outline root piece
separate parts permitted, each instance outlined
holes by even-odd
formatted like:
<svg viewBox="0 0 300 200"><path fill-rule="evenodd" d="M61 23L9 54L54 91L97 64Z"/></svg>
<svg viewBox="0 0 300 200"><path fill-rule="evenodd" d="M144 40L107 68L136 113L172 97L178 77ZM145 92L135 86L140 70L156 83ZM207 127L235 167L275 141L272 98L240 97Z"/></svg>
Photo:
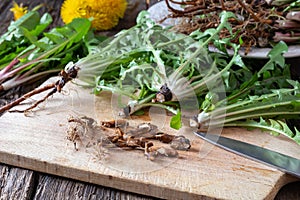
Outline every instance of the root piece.
<svg viewBox="0 0 300 200"><path fill-rule="evenodd" d="M10 112L26 112L31 110L38 106L38 105L57 92L61 92L62 88L64 87L66 83L73 79L77 77L77 75L79 68L75 65L71 63L73 65L69 66L66 66L66 69L61 71L59 75L60 79L55 83L49 84L40 88L37 88L25 94L21 97L10 103L0 108L0 113L2 113L18 105L27 99L35 95L51 89L52 89L45 97L38 101L28 108L24 110L15 110Z"/></svg>
<svg viewBox="0 0 300 200"><path fill-rule="evenodd" d="M41 88L37 88L27 93L21 97L10 103L0 108L0 113L2 113L14 107L15 106L19 105L19 104L32 96L48 90L56 86L54 85L56 84L50 84ZM56 92L54 88L47 96L49 96L54 93ZM38 104L41 103L40 101ZM35 107L37 106L36 104Z"/></svg>
<svg viewBox="0 0 300 200"><path fill-rule="evenodd" d="M147 159L153 161L156 157L160 156L169 157L177 157L178 155L177 150L188 150L191 146L189 140L183 136L178 136L165 133L159 132L158 127L150 123L140 123L136 128L130 127L127 123L126 129L130 129L123 132L121 127L115 127L115 121L110 121L108 122L102 122L102 126L107 128L111 128L115 129L115 134L107 137L109 141L118 147L126 149L131 149L131 150L135 149L144 150L144 154Z"/></svg>

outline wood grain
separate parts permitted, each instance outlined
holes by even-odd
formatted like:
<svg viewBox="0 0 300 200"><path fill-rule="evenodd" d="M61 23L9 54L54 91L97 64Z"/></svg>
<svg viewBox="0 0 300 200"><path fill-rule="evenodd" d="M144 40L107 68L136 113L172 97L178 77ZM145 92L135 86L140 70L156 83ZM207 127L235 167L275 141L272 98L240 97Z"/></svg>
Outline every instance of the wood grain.
<svg viewBox="0 0 300 200"><path fill-rule="evenodd" d="M35 176L33 172L34 171L26 170L21 170L17 168L13 167L10 167L6 165L0 165L0 172L1 170L0 179L0 193L1 199L14 199L25 200L30 199L34 191Z"/></svg>
<svg viewBox="0 0 300 200"><path fill-rule="evenodd" d="M56 94L34 113L30 113L27 117L18 113L5 113L0 120L1 133L0 150L0 155L2 162L12 165L96 184L121 190L167 199L210 198L239 199L246 196L250 199L273 199L281 187L294 179L279 171L209 145L192 135L187 135L192 141L191 151L181 152L179 159L163 159L153 162L146 160L141 152L129 152L117 150L108 152L108 158L101 159L92 151L81 146L79 151L75 151L71 142L65 139L66 122L68 115L86 115L100 120L101 116L105 119L111 118L105 112L109 111L110 100L105 103L104 99L95 98L88 90L80 88L76 85L70 84L65 90L65 94ZM298 146L282 137L275 138L259 131L249 131L241 129L223 129L223 135L242 140L282 152L298 158L300 155ZM99 102L103 107L99 110Z"/></svg>
<svg viewBox="0 0 300 200"><path fill-rule="evenodd" d="M39 179L35 195L33 199L35 200L44 199L42 200L50 199L48 200L55 199L87 199L91 200L104 199L112 199L119 200L124 199L147 200L153 199L152 198L144 197L143 196L124 192L117 190L113 190L110 188L102 187L98 187L94 185L90 184L86 184L78 181L76 182L68 179L64 179L60 177L53 177L42 175Z"/></svg>

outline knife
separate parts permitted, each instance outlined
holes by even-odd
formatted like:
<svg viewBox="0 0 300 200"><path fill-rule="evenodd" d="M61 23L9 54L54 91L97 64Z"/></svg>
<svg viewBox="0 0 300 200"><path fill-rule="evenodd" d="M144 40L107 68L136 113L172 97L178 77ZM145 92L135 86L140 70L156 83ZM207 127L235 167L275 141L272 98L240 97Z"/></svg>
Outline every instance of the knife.
<svg viewBox="0 0 300 200"><path fill-rule="evenodd" d="M207 133L199 132L193 132L202 139L208 142L221 148L247 158L264 164L294 176L300 178L300 160L271 150L254 145L233 139L224 137L217 135Z"/></svg>

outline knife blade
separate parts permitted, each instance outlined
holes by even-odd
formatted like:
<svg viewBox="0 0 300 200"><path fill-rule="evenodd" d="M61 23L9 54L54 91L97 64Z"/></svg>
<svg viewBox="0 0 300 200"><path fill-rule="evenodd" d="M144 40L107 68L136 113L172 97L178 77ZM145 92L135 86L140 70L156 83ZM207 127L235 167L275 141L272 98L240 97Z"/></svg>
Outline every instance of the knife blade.
<svg viewBox="0 0 300 200"><path fill-rule="evenodd" d="M266 165L274 168L286 173L300 178L300 160L290 156L277 152L264 148L237 140L217 135L207 133L199 132L194 132L194 134L198 136L202 139L210 143L228 151L258 162L262 163Z"/></svg>

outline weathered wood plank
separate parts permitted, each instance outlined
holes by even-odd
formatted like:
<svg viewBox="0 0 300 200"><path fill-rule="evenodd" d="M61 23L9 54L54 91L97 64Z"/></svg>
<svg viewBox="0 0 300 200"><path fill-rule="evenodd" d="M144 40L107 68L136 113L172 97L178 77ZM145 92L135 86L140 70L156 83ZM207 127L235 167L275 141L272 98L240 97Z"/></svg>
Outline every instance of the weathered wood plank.
<svg viewBox="0 0 300 200"><path fill-rule="evenodd" d="M1 184L0 191L0 199L12 199L25 200L29 199L33 196L35 179L35 175L33 171L12 167L5 165L0 165L0 186Z"/></svg>
<svg viewBox="0 0 300 200"><path fill-rule="evenodd" d="M0 164L0 169L1 173L0 180L0 200L13 199L23 200L32 199L38 200L41 199L109 199L126 199L145 200L149 200L153 199L153 198L131 193L95 185L72 180L59 177L42 174L33 171L15 167L7 166L9 165Z"/></svg>
<svg viewBox="0 0 300 200"><path fill-rule="evenodd" d="M98 186L92 184L88 184L77 181L74 181L69 179L65 179L58 177L41 174L38 179L38 183L35 195L33 199L38 200L42 199L45 200L50 199L73 199L71 200L80 199L88 200L109 199L122 200L126 199L143 200L152 200L153 198L121 191L119 190Z"/></svg>
<svg viewBox="0 0 300 200"><path fill-rule="evenodd" d="M63 178L58 177L54 176L37 173L32 171L20 168L8 166L9 165L0 164L0 169L1 173L0 180L0 199L36 199L34 200L43 199L52 199L56 198L67 197L64 199L76 199L75 196L80 197L83 199L122 199L149 200L153 198L121 191L111 188L103 187ZM274 200L283 200L300 199L300 182L295 182L289 184L285 186L279 191ZM21 182L14 178L19 177L20 173L23 180L21 184L12 184L12 180L19 183ZM15 195L7 190L25 194L27 195ZM30 185L30 190L28 187L24 187L24 185ZM34 189L36 186L36 192Z"/></svg>

